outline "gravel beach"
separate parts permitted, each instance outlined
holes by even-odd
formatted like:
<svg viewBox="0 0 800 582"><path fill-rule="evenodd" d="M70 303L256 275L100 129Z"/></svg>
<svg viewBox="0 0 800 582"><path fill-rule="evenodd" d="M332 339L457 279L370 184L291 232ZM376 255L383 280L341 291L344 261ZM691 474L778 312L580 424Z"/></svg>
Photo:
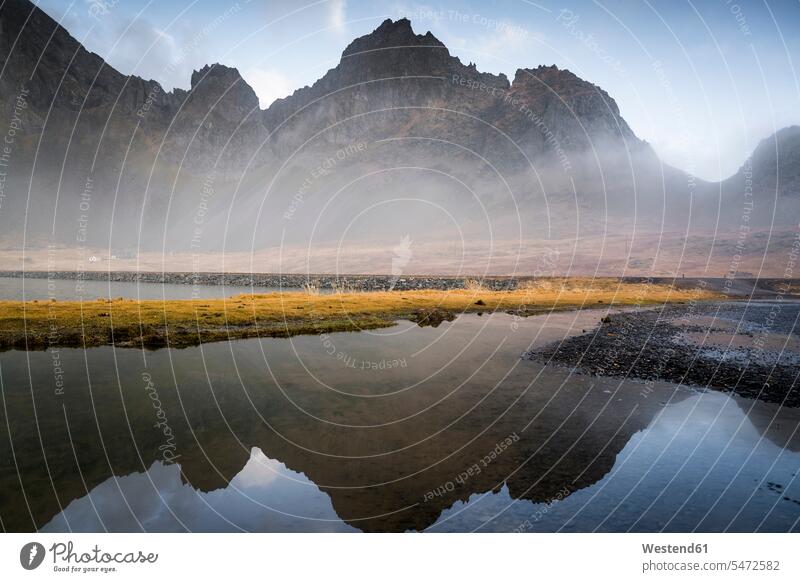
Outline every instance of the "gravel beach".
<svg viewBox="0 0 800 582"><path fill-rule="evenodd" d="M111 271L97 270L75 271L0 270L0 277L39 279L90 280L110 282L123 282L160 283L186 285L213 285L239 287L262 287L285 288L291 290L309 286L321 289L349 290L353 291L420 290L426 289L439 290L461 289L473 287L477 284L488 290L513 290L533 283L545 281L568 281L577 277L497 276L469 275L457 276L362 274L266 273L202 272ZM730 279L718 277L703 278L687 277L651 277L627 276L623 277L600 277L596 279L614 279L626 283L669 284L680 290L703 289L719 292L733 298L737 297L770 298L776 296L788 281L777 278L744 278ZM789 280L792 292L800 292L800 279Z"/></svg>
<svg viewBox="0 0 800 582"><path fill-rule="evenodd" d="M526 358L574 368L580 372L596 375L631 377L649 382L662 380L731 392L747 397L794 407L800 406L800 390L798 384L800 363L800 301L786 300L676 305L655 309L630 311L607 316L595 330L527 353Z"/></svg>

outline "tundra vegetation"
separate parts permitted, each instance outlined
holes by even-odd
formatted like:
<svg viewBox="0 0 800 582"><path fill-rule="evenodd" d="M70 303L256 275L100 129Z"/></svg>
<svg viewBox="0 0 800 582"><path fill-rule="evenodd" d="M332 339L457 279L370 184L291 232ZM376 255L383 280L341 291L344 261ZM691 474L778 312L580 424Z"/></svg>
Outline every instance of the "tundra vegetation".
<svg viewBox="0 0 800 582"><path fill-rule="evenodd" d="M423 325L437 325L462 313L504 312L522 316L544 313L549 311L614 306L650 305L721 299L721 294L701 289L678 289L666 284L635 283L610 279L549 279L527 284L524 288L506 291L484 289L477 283L468 289L372 292L343 292L324 294L303 291L265 294L242 294L222 299L164 300L102 299L87 301L0 301L0 348L44 349L57 346L87 346L110 345L152 348L193 346L205 342L254 337L276 337L369 329L392 326L398 319L409 319Z"/></svg>

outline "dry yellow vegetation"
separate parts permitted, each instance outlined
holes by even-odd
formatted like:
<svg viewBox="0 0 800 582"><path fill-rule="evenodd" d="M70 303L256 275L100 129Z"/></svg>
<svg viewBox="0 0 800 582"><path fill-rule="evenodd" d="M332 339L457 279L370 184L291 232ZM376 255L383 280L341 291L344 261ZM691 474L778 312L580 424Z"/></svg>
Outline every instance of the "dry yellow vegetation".
<svg viewBox="0 0 800 582"><path fill-rule="evenodd" d="M707 290L677 289L669 285L625 282L615 279L547 279L516 290L492 291L473 284L469 289L441 291L435 290L338 293L330 294L291 292L258 295L244 294L222 299L175 300L171 301L118 299L76 302L36 301L0 301L0 348L42 349L52 346L92 346L108 344L154 348L166 346L182 347L210 341L251 337L275 337L336 331L352 331L390 326L398 319L410 319L422 325L435 325L460 313L501 311L529 315L547 311L615 305L644 305L722 299L721 295Z"/></svg>

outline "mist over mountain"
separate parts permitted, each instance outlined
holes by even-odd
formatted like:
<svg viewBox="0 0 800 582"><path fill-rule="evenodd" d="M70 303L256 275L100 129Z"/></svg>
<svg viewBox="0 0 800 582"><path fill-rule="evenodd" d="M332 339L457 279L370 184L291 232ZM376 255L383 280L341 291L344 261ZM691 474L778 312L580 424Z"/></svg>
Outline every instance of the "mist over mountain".
<svg viewBox="0 0 800 582"><path fill-rule="evenodd" d="M351 41L338 64L315 83L261 110L255 93L236 69L213 63L193 73L189 90L166 91L156 82L122 74L85 49L67 31L27 0L7 0L0 9L0 111L11 140L3 155L0 230L5 247L88 247L118 251L174 253L250 252L270 248L299 248L318 258L314 268L342 269L342 257L362 255L363 249L387 248L387 258L351 268L383 272L398 240L435 247L443 265L460 256L463 269L511 270L515 246L569 248L570 241L679 234L686 239L736 229L749 202L747 226L754 229L796 226L800 196L800 127L785 128L759 145L739 173L718 184L707 183L662 163L649 145L635 136L610 94L569 71L546 65L518 70L513 79L478 71L474 63L462 64L432 33L416 34L408 20L386 20L370 34ZM635 241L608 252L632 254ZM689 255L709 255L699 242ZM620 267L636 267L629 257L621 256ZM501 253L503 267L488 266ZM255 269L275 268L274 264L258 264ZM311 267L282 264L289 270Z"/></svg>
<svg viewBox="0 0 800 582"><path fill-rule="evenodd" d="M736 177L741 180L744 175L751 171L754 191L777 197L800 197L800 126L790 126L780 130L770 137L761 141L746 164L737 172Z"/></svg>

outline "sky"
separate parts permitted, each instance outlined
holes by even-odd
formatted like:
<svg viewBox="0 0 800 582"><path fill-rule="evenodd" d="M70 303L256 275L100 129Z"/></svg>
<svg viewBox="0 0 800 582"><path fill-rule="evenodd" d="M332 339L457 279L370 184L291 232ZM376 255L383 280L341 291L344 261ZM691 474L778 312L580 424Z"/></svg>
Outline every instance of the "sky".
<svg viewBox="0 0 800 582"><path fill-rule="evenodd" d="M416 33L432 32L463 62L474 62L481 71L505 74L512 80L517 69L556 64L603 88L616 100L622 115L639 137L648 141L665 162L710 181L733 175L758 143L783 127L800 123L800 0L625 0L587 1L511 0L497 2L376 0L38 0L38 4L90 50L122 72L157 80L167 89L189 87L192 71L214 62L236 67L256 92L263 107L305 85L309 85L337 64L342 51L352 39L370 32L387 18L408 17Z"/></svg>

